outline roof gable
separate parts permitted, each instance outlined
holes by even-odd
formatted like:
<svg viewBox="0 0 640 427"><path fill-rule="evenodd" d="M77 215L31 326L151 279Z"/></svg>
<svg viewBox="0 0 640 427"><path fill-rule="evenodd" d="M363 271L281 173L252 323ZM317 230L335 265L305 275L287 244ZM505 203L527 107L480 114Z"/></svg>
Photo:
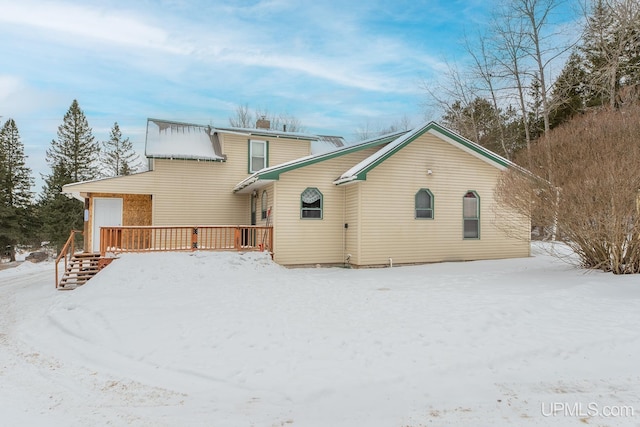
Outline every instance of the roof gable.
<svg viewBox="0 0 640 427"><path fill-rule="evenodd" d="M449 130L434 122L429 122L398 138L389 144L351 168L340 176L334 183L338 185L354 181L362 180L366 180L367 173L383 162L392 155L424 134L428 132L445 141L501 170L514 166L512 162L473 142Z"/></svg>
<svg viewBox="0 0 640 427"><path fill-rule="evenodd" d="M235 193L258 181L271 181L279 179L280 174L314 164L327 160L345 155L365 149L390 143L407 131L402 131L370 139L356 144L348 145L338 149L323 153L309 156L263 169L253 174L241 182L233 189Z"/></svg>

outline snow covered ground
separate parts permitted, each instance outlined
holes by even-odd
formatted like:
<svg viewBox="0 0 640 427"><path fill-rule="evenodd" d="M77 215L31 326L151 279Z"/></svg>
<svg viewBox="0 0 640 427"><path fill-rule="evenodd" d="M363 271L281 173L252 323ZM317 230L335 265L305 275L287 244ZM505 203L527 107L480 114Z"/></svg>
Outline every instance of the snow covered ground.
<svg viewBox="0 0 640 427"><path fill-rule="evenodd" d="M534 257L523 259L440 264L380 269L286 269L272 263L267 255L255 253L172 253L124 255L79 290L62 292L54 289L52 264L23 263L19 267L0 271L0 412L3 425L56 426L118 425L147 426L474 426L640 426L640 277L581 271L534 248Z"/></svg>

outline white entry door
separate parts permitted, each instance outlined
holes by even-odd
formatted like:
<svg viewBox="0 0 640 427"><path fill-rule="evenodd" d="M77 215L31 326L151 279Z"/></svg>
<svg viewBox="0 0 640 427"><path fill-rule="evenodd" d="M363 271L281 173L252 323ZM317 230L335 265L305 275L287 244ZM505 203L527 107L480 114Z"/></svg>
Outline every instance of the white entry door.
<svg viewBox="0 0 640 427"><path fill-rule="evenodd" d="M122 226L123 202L123 198L93 198L93 230L92 239L94 252L100 252L100 227L107 226Z"/></svg>

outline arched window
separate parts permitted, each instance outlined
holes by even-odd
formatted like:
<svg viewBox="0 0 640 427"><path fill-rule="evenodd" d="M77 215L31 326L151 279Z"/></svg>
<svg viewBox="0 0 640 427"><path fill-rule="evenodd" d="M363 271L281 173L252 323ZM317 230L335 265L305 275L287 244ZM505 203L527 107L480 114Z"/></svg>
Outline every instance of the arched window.
<svg viewBox="0 0 640 427"><path fill-rule="evenodd" d="M310 187L301 192L301 218L306 219L322 219L323 215L323 194L316 188Z"/></svg>
<svg viewBox="0 0 640 427"><path fill-rule="evenodd" d="M427 189L420 189L415 196L415 219L434 219L434 201L433 194Z"/></svg>
<svg viewBox="0 0 640 427"><path fill-rule="evenodd" d="M464 239L479 239L479 227L480 205L480 200L478 194L474 191L468 191L463 198L463 235Z"/></svg>
<svg viewBox="0 0 640 427"><path fill-rule="evenodd" d="M261 200L261 219L266 219L267 217L267 213L268 199L267 192L265 189L262 193Z"/></svg>

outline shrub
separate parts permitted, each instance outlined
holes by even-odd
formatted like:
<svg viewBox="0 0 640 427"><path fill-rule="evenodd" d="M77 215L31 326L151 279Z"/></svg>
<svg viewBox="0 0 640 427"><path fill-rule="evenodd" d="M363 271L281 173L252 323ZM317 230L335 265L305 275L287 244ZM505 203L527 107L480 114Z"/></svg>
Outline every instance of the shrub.
<svg viewBox="0 0 640 427"><path fill-rule="evenodd" d="M528 157L525 153L517 162L529 168L532 174L513 169L504 175L497 189L500 200L522 214L529 215L533 224L540 225L557 233L557 238L571 247L579 255L583 267L600 269L618 274L640 273L640 107L631 107L624 110L589 112L551 131L533 146Z"/></svg>

